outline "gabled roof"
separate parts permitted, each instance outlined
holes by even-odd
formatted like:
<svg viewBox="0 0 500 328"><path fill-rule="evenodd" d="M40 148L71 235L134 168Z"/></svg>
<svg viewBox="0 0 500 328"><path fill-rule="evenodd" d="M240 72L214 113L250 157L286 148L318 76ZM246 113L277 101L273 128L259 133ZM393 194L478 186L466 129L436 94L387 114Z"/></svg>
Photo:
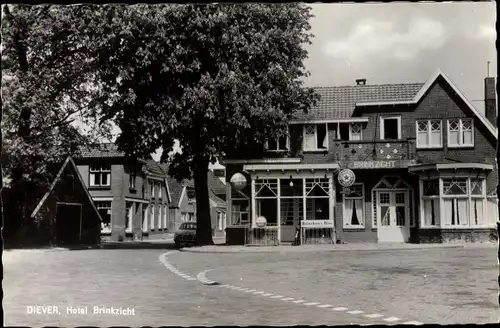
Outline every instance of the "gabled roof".
<svg viewBox="0 0 500 328"><path fill-rule="evenodd" d="M167 182L169 187L171 198L171 206L176 206L178 207L181 197L184 186L181 183L177 182L175 178L168 176L167 177Z"/></svg>
<svg viewBox="0 0 500 328"><path fill-rule="evenodd" d="M300 121L334 119L350 119L354 112L357 103L362 102L397 101L411 100L422 89L423 83L411 83L407 84L395 84L373 85L340 86L328 87L315 87L314 90L320 97L316 105L309 110L308 114L300 113L296 113L295 118L291 121L298 120Z"/></svg>
<svg viewBox="0 0 500 328"><path fill-rule="evenodd" d="M118 146L113 143L102 143L98 144L88 145L80 147L81 155L78 157L85 158L109 158L124 157L125 153L118 150Z"/></svg>
<svg viewBox="0 0 500 328"><path fill-rule="evenodd" d="M98 211L88 190L85 185L84 181L77 168L72 158L68 157L63 164L57 174L49 189L42 198L32 213L31 218L35 217L38 212L41 208L54 189L61 177L64 171L67 167L71 168L78 178L78 180L81 184L90 203L97 215L102 222L102 219Z"/></svg>
<svg viewBox="0 0 500 328"><path fill-rule="evenodd" d="M210 191L209 194L209 199L216 203L216 206L220 207L224 207L226 206L226 202L217 196L214 192Z"/></svg>
<svg viewBox="0 0 500 328"><path fill-rule="evenodd" d="M496 129L481 112L478 111L470 102L459 89L446 75L439 68L414 96L412 99L402 100L389 100L367 101L360 101L356 103L356 106L370 106L407 104L414 104L418 103L440 76L443 79L463 101L472 112L486 127L489 132L497 139L497 133Z"/></svg>
<svg viewBox="0 0 500 328"><path fill-rule="evenodd" d="M167 172L164 171L159 163L152 159L150 159L146 161L146 168L148 173L162 177L167 175Z"/></svg>
<svg viewBox="0 0 500 328"><path fill-rule="evenodd" d="M208 185L211 190L217 195L225 195L226 193L226 187L224 183L217 177L215 175L213 171L209 170L208 173Z"/></svg>

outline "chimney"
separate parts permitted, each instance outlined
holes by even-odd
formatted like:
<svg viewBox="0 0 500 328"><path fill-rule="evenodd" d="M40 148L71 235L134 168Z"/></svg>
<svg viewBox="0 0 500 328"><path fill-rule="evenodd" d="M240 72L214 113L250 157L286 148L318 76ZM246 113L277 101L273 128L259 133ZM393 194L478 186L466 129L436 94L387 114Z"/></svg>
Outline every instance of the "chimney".
<svg viewBox="0 0 500 328"><path fill-rule="evenodd" d="M366 85L366 79L356 79L357 86L358 85Z"/></svg>
<svg viewBox="0 0 500 328"><path fill-rule="evenodd" d="M485 80L485 115L488 120L493 124L493 126L497 127L497 116L496 83L496 78L492 77L486 77Z"/></svg>

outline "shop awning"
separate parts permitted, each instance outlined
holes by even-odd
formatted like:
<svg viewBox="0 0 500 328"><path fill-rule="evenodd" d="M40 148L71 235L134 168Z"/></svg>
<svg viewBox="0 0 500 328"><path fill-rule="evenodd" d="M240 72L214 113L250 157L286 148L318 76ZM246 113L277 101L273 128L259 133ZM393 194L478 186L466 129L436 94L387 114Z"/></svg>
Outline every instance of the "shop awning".
<svg viewBox="0 0 500 328"><path fill-rule="evenodd" d="M339 164L335 163L326 163L324 164L250 164L244 165L244 170L249 172L262 171L288 171L292 170L299 171L304 171L308 170L315 171L324 171L326 172L335 170L339 170L340 168Z"/></svg>
<svg viewBox="0 0 500 328"><path fill-rule="evenodd" d="M447 163L443 164L425 164L413 165L408 167L409 172L433 171L446 170L457 170L461 169L461 170L465 169L472 170L470 169L483 170L493 170L494 166L490 164L476 163Z"/></svg>

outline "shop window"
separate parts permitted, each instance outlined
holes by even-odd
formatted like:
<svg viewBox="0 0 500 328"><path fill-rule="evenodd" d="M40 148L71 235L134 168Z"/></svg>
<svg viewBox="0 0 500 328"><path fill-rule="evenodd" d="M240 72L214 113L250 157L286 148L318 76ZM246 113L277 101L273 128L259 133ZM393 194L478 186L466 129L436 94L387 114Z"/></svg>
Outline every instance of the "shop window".
<svg viewBox="0 0 500 328"><path fill-rule="evenodd" d="M401 118L399 117L382 117L380 123L381 139L384 140L396 140L401 139Z"/></svg>
<svg viewBox="0 0 500 328"><path fill-rule="evenodd" d="M126 232L131 232L132 230L133 222L134 204L133 202L126 202L125 220L126 222Z"/></svg>
<svg viewBox="0 0 500 328"><path fill-rule="evenodd" d="M442 147L442 127L441 120L420 120L416 122L417 130L417 148L438 148Z"/></svg>
<svg viewBox="0 0 500 328"><path fill-rule="evenodd" d="M101 232L104 233L111 233L112 226L112 222L111 217L112 219L111 202L109 201L96 201L95 204L98 211L100 215L102 220L101 225Z"/></svg>
<svg viewBox="0 0 500 328"><path fill-rule="evenodd" d="M359 228L364 227L364 191L363 184L353 184L346 193L343 194L343 216L344 228Z"/></svg>
<svg viewBox="0 0 500 328"><path fill-rule="evenodd" d="M473 119L453 119L448 121L448 147L471 147L474 145L473 134Z"/></svg>

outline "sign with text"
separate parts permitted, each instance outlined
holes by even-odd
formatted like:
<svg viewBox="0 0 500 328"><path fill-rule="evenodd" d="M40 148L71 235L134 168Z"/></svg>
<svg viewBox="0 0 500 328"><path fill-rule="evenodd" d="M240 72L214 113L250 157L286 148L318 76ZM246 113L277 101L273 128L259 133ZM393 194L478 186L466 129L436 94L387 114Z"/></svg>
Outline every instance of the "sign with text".
<svg viewBox="0 0 500 328"><path fill-rule="evenodd" d="M304 228L333 228L334 226L334 221L332 220L301 220L301 227Z"/></svg>
<svg viewBox="0 0 500 328"><path fill-rule="evenodd" d="M347 163L347 167L354 169L381 169L402 168L406 168L411 165L413 165L417 162L414 160L378 160L374 161L352 161Z"/></svg>

